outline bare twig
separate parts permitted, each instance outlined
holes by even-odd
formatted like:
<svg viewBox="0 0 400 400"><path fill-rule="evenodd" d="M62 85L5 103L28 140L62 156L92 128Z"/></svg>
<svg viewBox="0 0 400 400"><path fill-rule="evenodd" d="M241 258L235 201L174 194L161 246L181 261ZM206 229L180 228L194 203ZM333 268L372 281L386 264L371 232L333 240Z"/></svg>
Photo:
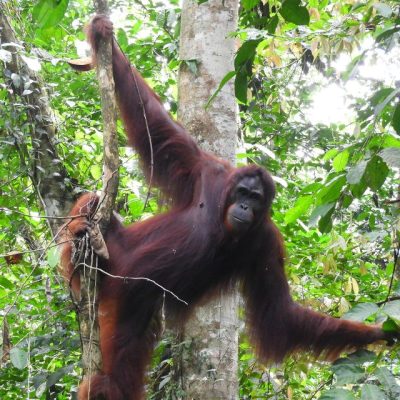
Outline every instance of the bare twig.
<svg viewBox="0 0 400 400"><path fill-rule="evenodd" d="M87 215L88 214L83 214L63 216L57 216L37 215L24 213L16 210L11 209L4 207L0 207L0 211L2 211L19 214L20 215L32 218L49 219L62 220L69 219L73 219L81 217L86 217Z"/></svg>
<svg viewBox="0 0 400 400"><path fill-rule="evenodd" d="M112 278L124 280L124 281L131 280L143 280L151 283L158 287L164 292L169 294L177 300L182 303L186 305L189 305L186 301L182 299L173 292L163 286L155 281L149 278L145 277L135 277L115 275L110 273L99 267L93 267L84 263L83 261L75 266L74 272L73 274L82 266L86 267L90 269L95 269L100 272ZM71 279L70 282L71 284Z"/></svg>
<svg viewBox="0 0 400 400"><path fill-rule="evenodd" d="M390 302L400 300L400 296L391 296L393 297L388 297L388 298L382 301L375 303L379 306L383 305Z"/></svg>
<svg viewBox="0 0 400 400"><path fill-rule="evenodd" d="M400 203L400 199L394 199L392 200L387 200L386 199L385 204L391 204Z"/></svg>

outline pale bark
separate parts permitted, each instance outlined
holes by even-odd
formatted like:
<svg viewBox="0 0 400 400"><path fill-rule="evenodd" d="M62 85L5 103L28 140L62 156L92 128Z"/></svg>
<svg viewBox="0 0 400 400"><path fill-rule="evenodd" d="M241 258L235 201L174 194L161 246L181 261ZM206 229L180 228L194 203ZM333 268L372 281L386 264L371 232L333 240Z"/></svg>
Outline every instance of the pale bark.
<svg viewBox="0 0 400 400"><path fill-rule="evenodd" d="M228 37L237 27L238 2L234 0L219 1L211 0L201 5L190 0L184 0L182 8L180 55L182 62L179 78L179 119L196 139L203 149L210 151L234 163L235 159L235 150L238 130L237 107L232 83L227 84L206 110L205 105L218 86L223 77L234 68L233 63L235 48L234 39ZM190 344L182 355L181 376L186 399L238 399L237 361L238 357L238 317L237 312L238 298L236 294L220 296L205 307L199 308L185 328L184 340ZM196 63L197 75L191 71L186 62Z"/></svg>

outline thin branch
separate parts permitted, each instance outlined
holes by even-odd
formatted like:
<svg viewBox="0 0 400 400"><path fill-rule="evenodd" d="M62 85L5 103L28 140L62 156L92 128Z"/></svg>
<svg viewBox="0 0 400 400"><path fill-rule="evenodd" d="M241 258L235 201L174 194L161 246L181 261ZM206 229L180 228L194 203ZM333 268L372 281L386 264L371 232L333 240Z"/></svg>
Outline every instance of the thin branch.
<svg viewBox="0 0 400 400"><path fill-rule="evenodd" d="M391 200L387 200L386 199L385 204L391 204L400 203L400 198L398 199Z"/></svg>
<svg viewBox="0 0 400 400"><path fill-rule="evenodd" d="M23 254L27 254L39 252L44 252L52 248L57 247L62 244L69 243L74 240L72 239L67 240L61 241L45 247L33 249L22 251L17 251L17 253L23 255ZM11 254L7 253L2 253L4 254L0 254L0 258L3 258Z"/></svg>
<svg viewBox="0 0 400 400"><path fill-rule="evenodd" d="M383 305L390 302L400 300L400 296L391 296L393 297L388 297L388 298L382 301L375 303L379 306Z"/></svg>
<svg viewBox="0 0 400 400"><path fill-rule="evenodd" d="M0 207L0 211L8 212L13 213L32 218L50 219L61 220L70 219L72 220L76 218L83 217L87 217L87 214L72 215L64 216L57 216L37 215L24 213L19 211L4 207Z"/></svg>
<svg viewBox="0 0 400 400"><path fill-rule="evenodd" d="M177 300L188 306L188 303L182 299L173 292L163 286L155 281L149 278L145 277L139 277L121 276L112 274L99 267L94 267L90 266L83 262L81 262L75 266L75 268L70 280L70 285L73 276L80 266L84 266L85 268L94 269L112 278L124 280L124 281L131 280L143 280L151 283L160 288L162 291L167 293L174 297Z"/></svg>

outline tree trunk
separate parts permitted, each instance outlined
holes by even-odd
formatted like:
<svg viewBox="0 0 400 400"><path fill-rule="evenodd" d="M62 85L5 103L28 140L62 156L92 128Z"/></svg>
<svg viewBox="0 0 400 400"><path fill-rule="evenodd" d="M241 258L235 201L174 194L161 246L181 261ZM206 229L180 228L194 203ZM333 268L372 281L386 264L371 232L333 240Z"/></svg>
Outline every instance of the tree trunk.
<svg viewBox="0 0 400 400"><path fill-rule="evenodd" d="M18 46L19 42L6 16L5 10L0 3L0 43L17 44L8 48L12 53L11 61L6 64L4 71L5 80L13 90L9 92L12 99L16 95L26 106L26 113L30 128L30 132L34 154L32 160L31 171L29 175L36 189L40 203L49 218L48 222L53 234L56 235L60 227L66 220L54 218L67 215L73 203L72 189L68 186L67 174L58 157L54 142L57 128L54 115L50 105L49 97L40 75L31 69L20 55L21 51ZM20 78L14 82L11 78L12 73ZM29 82L29 94L23 93Z"/></svg>
<svg viewBox="0 0 400 400"><path fill-rule="evenodd" d="M235 49L234 39L229 39L228 35L236 29L237 25L238 4L236 0L217 1L211 0L201 5L191 0L184 0L182 10L180 56L182 61L179 79L179 119L205 150L210 151L234 163L236 142L238 130L237 107L232 83L227 84L206 110L205 105L218 86L223 77L230 71L234 69L233 64ZM184 340L191 345L186 347L181 356L181 383L187 399L238 399L237 363L238 337L237 294L221 296L206 306L199 309L185 327Z"/></svg>

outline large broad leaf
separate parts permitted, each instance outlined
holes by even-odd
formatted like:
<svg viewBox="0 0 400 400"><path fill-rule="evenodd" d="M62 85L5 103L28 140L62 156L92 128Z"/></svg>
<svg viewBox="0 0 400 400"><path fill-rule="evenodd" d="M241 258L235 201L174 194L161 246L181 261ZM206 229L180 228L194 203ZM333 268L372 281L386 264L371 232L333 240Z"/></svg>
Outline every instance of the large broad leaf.
<svg viewBox="0 0 400 400"><path fill-rule="evenodd" d="M47 253L47 261L49 265L51 268L55 268L59 263L60 259L60 255L58 249L59 248L54 247L50 249L49 250Z"/></svg>
<svg viewBox="0 0 400 400"><path fill-rule="evenodd" d="M388 398L387 397L383 391L377 386L372 384L365 384L362 386L361 393L361 400L377 400L377 399L381 400L385 400Z"/></svg>
<svg viewBox="0 0 400 400"><path fill-rule="evenodd" d="M281 9L278 11L287 22L291 22L297 25L308 25L310 21L310 16L308 11L306 7L302 6L300 0L285 0L282 4Z"/></svg>
<svg viewBox="0 0 400 400"><path fill-rule="evenodd" d="M355 400L355 398L351 391L339 388L335 388L327 391L323 393L319 399L320 400Z"/></svg>
<svg viewBox="0 0 400 400"><path fill-rule="evenodd" d="M334 364L348 364L352 365L356 364L360 365L363 364L367 362L372 362L376 359L376 355L374 352L363 349L360 349L350 354L343 358L341 358L335 361Z"/></svg>
<svg viewBox="0 0 400 400"><path fill-rule="evenodd" d="M299 198L296 202L294 207L288 210L285 215L285 223L287 224L291 223L295 221L307 212L314 200L314 196L310 195L308 196L303 196Z"/></svg>
<svg viewBox="0 0 400 400"><path fill-rule="evenodd" d="M364 177L367 184L370 188L374 191L378 190L383 184L389 172L389 170L386 164L382 159L382 158L378 156L374 156L368 163L365 173Z"/></svg>
<svg viewBox="0 0 400 400"><path fill-rule="evenodd" d="M335 157L332 164L334 169L338 172L340 172L344 170L347 165L349 157L349 152L348 150L344 150L337 155Z"/></svg>
<svg viewBox="0 0 400 400"><path fill-rule="evenodd" d="M382 311L386 313L387 315L396 320L400 321L400 300L396 300L388 303L384 306Z"/></svg>
<svg viewBox="0 0 400 400"><path fill-rule="evenodd" d="M314 182L306 186L300 191L300 195L311 194L313 194L314 195L316 191L320 189L323 185L319 182Z"/></svg>
<svg viewBox="0 0 400 400"><path fill-rule="evenodd" d="M247 103L247 95L248 81L252 73L252 67L258 44L260 43L262 39L256 39L247 41L241 46L237 53L235 57L234 64L236 73L235 84L235 95L237 99L241 102L245 104Z"/></svg>
<svg viewBox="0 0 400 400"><path fill-rule="evenodd" d="M246 10L250 10L256 6L260 1L261 0L243 0L242 3L244 9Z"/></svg>
<svg viewBox="0 0 400 400"><path fill-rule="evenodd" d="M400 168L400 148L390 147L388 147L380 152L379 154L386 163L390 166L396 168Z"/></svg>
<svg viewBox="0 0 400 400"><path fill-rule="evenodd" d="M335 203L329 203L318 206L314 209L310 217L309 225L311 226L315 226L319 218L321 217L321 218L325 216L330 212L332 212L335 206Z"/></svg>
<svg viewBox="0 0 400 400"><path fill-rule="evenodd" d="M55 26L60 22L64 15L67 9L70 0L40 0L36 6L34 7L32 12L33 20L38 24L40 28L47 28Z"/></svg>
<svg viewBox="0 0 400 400"><path fill-rule="evenodd" d="M359 184L363 176L367 165L367 161L363 161L352 167L350 168L346 176L347 182L350 184Z"/></svg>
<svg viewBox="0 0 400 400"><path fill-rule="evenodd" d="M372 315L376 313L379 309L379 308L376 304L372 303L361 303L359 304L358 304L350 310L345 314L343 316L344 319L348 320L359 321L363 321Z"/></svg>
<svg viewBox="0 0 400 400"><path fill-rule="evenodd" d="M374 112L375 116L380 116L384 110L387 105L398 95L399 91L399 89L392 89L392 90L388 92L386 97L376 105Z"/></svg>
<svg viewBox="0 0 400 400"><path fill-rule="evenodd" d="M393 26L386 26L385 28L381 29L377 29L375 35L377 43L378 42L383 41L387 39L393 35L400 30L400 28L399 26L395 26L391 25Z"/></svg>
<svg viewBox="0 0 400 400"><path fill-rule="evenodd" d="M247 94L248 82L248 78L247 74L243 73L238 73L237 75L236 73L235 84L235 95L236 97L241 103L246 104L247 102Z"/></svg>
<svg viewBox="0 0 400 400"><path fill-rule="evenodd" d="M20 348L15 347L10 350L10 359L14 367L18 368L19 369L23 369L27 366L28 362L28 353Z"/></svg>
<svg viewBox="0 0 400 400"><path fill-rule="evenodd" d="M360 365L345 363L347 364L343 364L339 363L338 364L332 365L332 369L336 376L337 384L341 386L348 384L355 384L365 376L364 369L359 366Z"/></svg>
<svg viewBox="0 0 400 400"><path fill-rule="evenodd" d="M332 217L334 210L334 208L332 208L327 214L320 218L320 219L318 223L318 229L319 229L321 233L326 233L330 232L333 226Z"/></svg>
<svg viewBox="0 0 400 400"><path fill-rule="evenodd" d="M271 18L270 19L266 25L266 27L265 27L267 31L270 35L274 34L278 25L279 21L279 19L277 15L276 15Z"/></svg>
<svg viewBox="0 0 400 400"><path fill-rule="evenodd" d="M237 52L235 58L234 62L235 70L239 70L238 69L249 61L251 61L251 65L256 53L256 49L258 45L262 40L263 39L253 39L245 42L242 45Z"/></svg>
<svg viewBox="0 0 400 400"><path fill-rule="evenodd" d="M395 109L392 119L392 125L395 130L399 135L400 133L400 103L398 103Z"/></svg>
<svg viewBox="0 0 400 400"><path fill-rule="evenodd" d="M362 180L357 184L354 184L350 185L350 188L352 195L358 198L360 198L364 193L368 187L364 179L360 179Z"/></svg>
<svg viewBox="0 0 400 400"><path fill-rule="evenodd" d="M376 371L376 375L379 381L385 389L385 391L389 391L393 397L393 399L398 399L400 395L400 387L397 383L395 378L391 372L386 368L385 367L381 367Z"/></svg>
<svg viewBox="0 0 400 400"><path fill-rule="evenodd" d="M336 201L339 197L341 193L343 187L346 183L346 177L343 175L341 175L336 177L332 180L329 183L324 189L322 189L318 195L318 199L319 199L321 203L330 203Z"/></svg>
<svg viewBox="0 0 400 400"><path fill-rule="evenodd" d="M392 96L395 91L395 89L393 88L383 88L379 90L371 96L370 101L371 105L375 107L379 104L383 102L386 97Z"/></svg>
<svg viewBox="0 0 400 400"><path fill-rule="evenodd" d="M74 369L75 365L74 364L70 364L68 365L63 367L59 369L53 373L48 376L47 381L47 387L50 387L54 385L62 378L70 373Z"/></svg>

